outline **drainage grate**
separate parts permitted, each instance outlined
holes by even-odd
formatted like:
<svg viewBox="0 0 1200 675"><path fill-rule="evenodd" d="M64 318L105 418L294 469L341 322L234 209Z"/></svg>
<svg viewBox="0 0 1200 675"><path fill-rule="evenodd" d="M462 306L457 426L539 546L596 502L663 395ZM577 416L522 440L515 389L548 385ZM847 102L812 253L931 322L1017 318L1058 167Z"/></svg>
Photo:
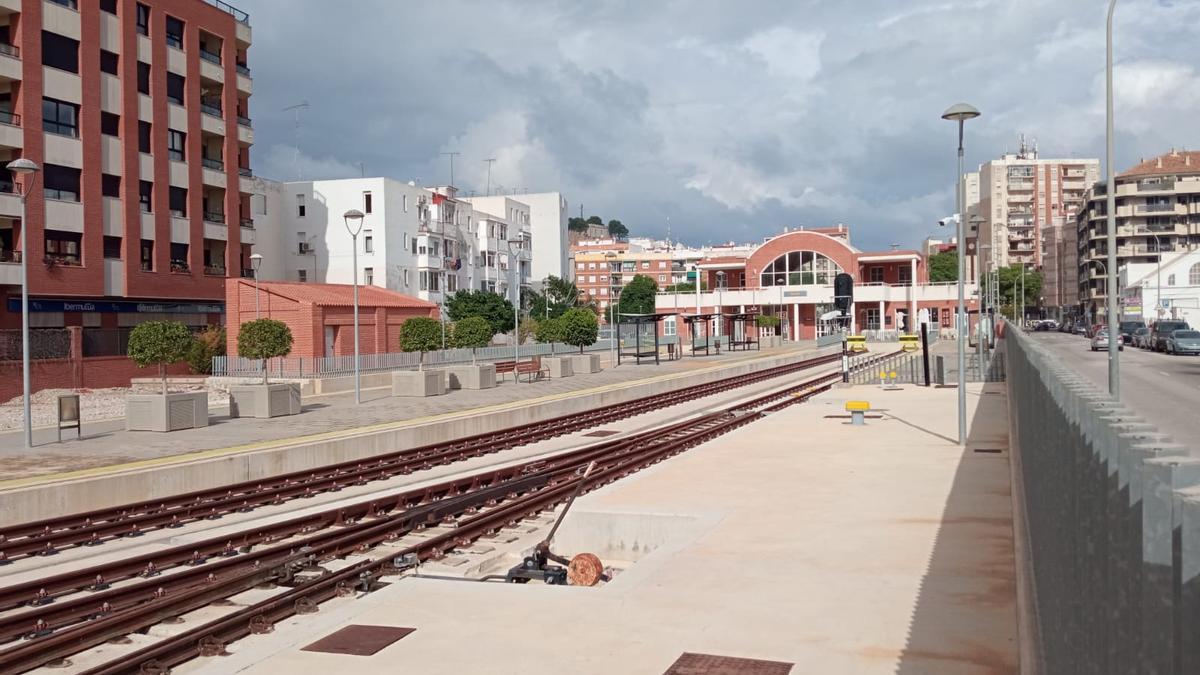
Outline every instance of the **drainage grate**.
<svg viewBox="0 0 1200 675"><path fill-rule="evenodd" d="M973 452L980 453L994 453L998 454L1003 452L1003 449L993 448L975 448Z"/></svg>
<svg viewBox="0 0 1200 675"><path fill-rule="evenodd" d="M304 651L363 656L371 656L416 630L412 628L365 625L349 625L303 648Z"/></svg>
<svg viewBox="0 0 1200 675"><path fill-rule="evenodd" d="M683 653L663 675L789 675L794 665L789 663L691 653Z"/></svg>
<svg viewBox="0 0 1200 675"><path fill-rule="evenodd" d="M606 437L615 435L621 432L612 430L597 430L582 435L588 437Z"/></svg>

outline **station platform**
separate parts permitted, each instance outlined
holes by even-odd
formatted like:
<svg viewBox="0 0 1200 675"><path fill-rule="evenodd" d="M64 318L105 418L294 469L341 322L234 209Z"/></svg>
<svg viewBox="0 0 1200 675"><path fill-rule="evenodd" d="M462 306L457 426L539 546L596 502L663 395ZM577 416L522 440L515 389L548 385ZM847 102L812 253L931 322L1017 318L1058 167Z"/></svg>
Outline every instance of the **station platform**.
<svg viewBox="0 0 1200 675"><path fill-rule="evenodd" d="M428 578L404 577L368 595L333 599L316 614L291 617L270 634L252 636L229 646L230 655L185 663L176 673L236 672L255 675L352 669L359 675L405 672L503 675L720 672L990 675L1017 672L1017 617L1006 403L1002 383L968 386L972 432L966 449L956 444L955 390L906 386L891 392L868 386L839 388L774 414L579 499L559 530L555 548L563 556L588 551L620 569L608 584L589 588L450 580L444 563L421 566ZM352 656L303 649L352 624L414 629L371 655ZM720 671L670 670L686 654L757 660ZM843 409L846 400L868 400L873 407L865 426L852 426ZM550 519L542 518L526 531L536 540Z"/></svg>

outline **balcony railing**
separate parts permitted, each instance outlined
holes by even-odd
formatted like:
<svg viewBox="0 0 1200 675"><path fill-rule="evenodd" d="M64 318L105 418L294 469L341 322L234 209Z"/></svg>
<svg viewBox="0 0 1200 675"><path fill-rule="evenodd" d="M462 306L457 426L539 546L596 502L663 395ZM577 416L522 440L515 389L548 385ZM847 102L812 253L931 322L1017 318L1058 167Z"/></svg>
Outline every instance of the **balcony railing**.
<svg viewBox="0 0 1200 675"><path fill-rule="evenodd" d="M204 274L208 276L226 276L226 268L223 266L204 266Z"/></svg>
<svg viewBox="0 0 1200 675"><path fill-rule="evenodd" d="M1166 191L1175 189L1175 179L1171 178L1165 178L1161 179L1150 179L1138 181L1137 188L1138 192L1147 191Z"/></svg>
<svg viewBox="0 0 1200 675"><path fill-rule="evenodd" d="M220 66L222 62L220 54L208 51L200 48L199 53L201 59Z"/></svg>
<svg viewBox="0 0 1200 675"><path fill-rule="evenodd" d="M211 102L207 102L201 101L200 106L201 112L219 118L223 116L222 108L218 105L215 105Z"/></svg>
<svg viewBox="0 0 1200 675"><path fill-rule="evenodd" d="M4 250L0 252L0 263L21 263L21 255L19 250Z"/></svg>
<svg viewBox="0 0 1200 675"><path fill-rule="evenodd" d="M202 158L202 164L204 167L220 171L224 171L224 164L222 160L216 159L206 158Z"/></svg>
<svg viewBox="0 0 1200 675"><path fill-rule="evenodd" d="M252 127L252 122L251 118L242 115L237 116L238 125L246 127Z"/></svg>
<svg viewBox="0 0 1200 675"><path fill-rule="evenodd" d="M240 176L247 177L253 177L253 172L251 168L247 167L239 167L238 172Z"/></svg>
<svg viewBox="0 0 1200 675"><path fill-rule="evenodd" d="M177 34L167 33L165 39L166 43L170 46L180 49L183 49L183 41L182 36Z"/></svg>
<svg viewBox="0 0 1200 675"><path fill-rule="evenodd" d="M223 213L204 211L203 218L205 221L217 224L225 224L225 214Z"/></svg>
<svg viewBox="0 0 1200 675"><path fill-rule="evenodd" d="M254 222L252 218L241 218L240 223L241 227L249 229L254 229Z"/></svg>
<svg viewBox="0 0 1200 675"><path fill-rule="evenodd" d="M0 54L6 55L15 58L20 58L20 49L12 44L4 43L0 43Z"/></svg>
<svg viewBox="0 0 1200 675"><path fill-rule="evenodd" d="M236 71L240 74L249 77L251 73L250 72L250 68L246 64L238 63L236 65Z"/></svg>
<svg viewBox="0 0 1200 675"><path fill-rule="evenodd" d="M170 262L170 270L172 273L185 274L189 273L190 269L188 263L184 261L175 260Z"/></svg>
<svg viewBox="0 0 1200 675"><path fill-rule="evenodd" d="M1176 207L1175 203L1153 203L1151 204L1140 204L1135 207L1135 213L1153 213L1174 212Z"/></svg>
<svg viewBox="0 0 1200 675"><path fill-rule="evenodd" d="M244 266L241 270L241 278L252 279L254 278L254 270L248 266Z"/></svg>
<svg viewBox="0 0 1200 675"><path fill-rule="evenodd" d="M249 17L247 13L219 0L205 0L209 4L233 16L235 20L242 24L249 25Z"/></svg>

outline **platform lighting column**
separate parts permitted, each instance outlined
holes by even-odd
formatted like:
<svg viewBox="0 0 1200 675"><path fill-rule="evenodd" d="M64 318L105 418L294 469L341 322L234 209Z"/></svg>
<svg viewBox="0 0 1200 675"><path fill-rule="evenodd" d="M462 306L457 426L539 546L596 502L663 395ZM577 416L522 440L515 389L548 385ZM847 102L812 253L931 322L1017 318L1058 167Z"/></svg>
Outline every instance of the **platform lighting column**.
<svg viewBox="0 0 1200 675"><path fill-rule="evenodd" d="M957 166L956 178L957 234L958 239L957 252L958 271L957 296L958 327L956 332L957 336L957 359L959 384L957 388L958 440L960 445L966 445L966 384L965 332L970 328L965 313L965 291L964 287L965 267L965 186L963 180L963 129L965 121L977 117L981 114L976 108L964 103L959 103L952 106L943 113L942 119L957 122L958 130Z"/></svg>
<svg viewBox="0 0 1200 675"><path fill-rule="evenodd" d="M364 215L360 210L352 209L344 213L344 220L346 227L352 238L353 302L354 354L355 402L361 404L360 343L359 338L359 299L357 265L357 236L361 231Z"/></svg>
<svg viewBox="0 0 1200 675"><path fill-rule="evenodd" d="M259 275L259 271L263 257L260 253L255 253L250 256L251 266L255 284L255 300L256 320L260 319Z"/></svg>
<svg viewBox="0 0 1200 675"><path fill-rule="evenodd" d="M21 252L21 280L22 294L21 299L22 321L22 362L24 442L26 450L33 447L31 408L31 380L29 324L28 261L27 255L28 225L26 217L27 209L27 198L35 183L37 173L40 169L38 164L26 158L19 158L7 164L7 169L12 173L23 178L20 194Z"/></svg>
<svg viewBox="0 0 1200 675"><path fill-rule="evenodd" d="M1107 227L1106 235L1107 255L1106 274L1107 278L1106 301L1108 316L1107 320L1109 339L1108 381L1110 394L1114 400L1119 400L1119 354L1118 345L1114 337L1118 335L1119 324L1117 290L1117 261L1116 240L1114 148L1113 113L1113 92L1112 27L1116 0L1110 0L1107 14L1106 33L1106 159L1107 181L1106 195Z"/></svg>
<svg viewBox="0 0 1200 675"><path fill-rule="evenodd" d="M510 255L509 257L510 269L513 273L513 286L515 290L514 313L514 362L519 362L519 349L520 345L519 328L520 295L519 276L519 272L518 265L515 265L516 259L516 251L519 250L522 244L522 240L518 239L513 239L506 242Z"/></svg>

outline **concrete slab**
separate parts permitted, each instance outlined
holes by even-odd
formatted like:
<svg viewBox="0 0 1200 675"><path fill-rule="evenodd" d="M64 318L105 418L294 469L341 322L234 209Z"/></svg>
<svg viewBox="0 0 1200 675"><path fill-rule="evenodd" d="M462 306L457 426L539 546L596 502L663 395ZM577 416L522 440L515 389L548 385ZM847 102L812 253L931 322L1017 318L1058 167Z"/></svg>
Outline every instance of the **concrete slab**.
<svg viewBox="0 0 1200 675"><path fill-rule="evenodd" d="M868 387L840 389L780 412L580 499L559 532L559 552L569 555L586 549L616 553L615 540L649 543L613 581L596 589L403 578L366 597L328 604L319 614L289 619L272 634L249 638L230 647L231 656L195 661L175 671L179 673L239 672L260 675L353 667L358 675L377 673L663 673L684 651L793 663L796 673L859 673L977 675L1017 672L1016 615L1005 397L970 388L974 426L967 449L955 445L954 389L907 388L891 393ZM415 632L369 658L300 652L302 647L348 624L415 627ZM850 399L868 399L885 417L856 428L843 419L825 419ZM485 542L500 551L507 545L499 538Z"/></svg>

